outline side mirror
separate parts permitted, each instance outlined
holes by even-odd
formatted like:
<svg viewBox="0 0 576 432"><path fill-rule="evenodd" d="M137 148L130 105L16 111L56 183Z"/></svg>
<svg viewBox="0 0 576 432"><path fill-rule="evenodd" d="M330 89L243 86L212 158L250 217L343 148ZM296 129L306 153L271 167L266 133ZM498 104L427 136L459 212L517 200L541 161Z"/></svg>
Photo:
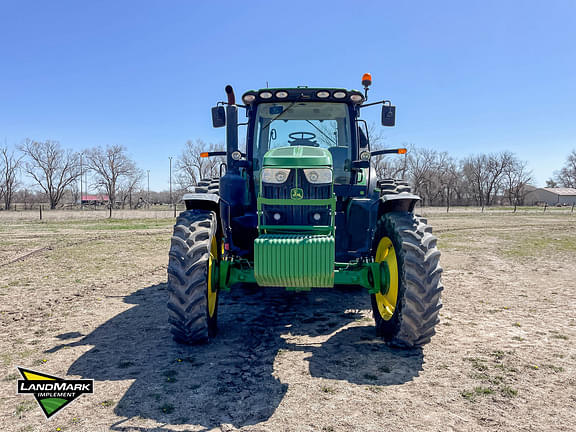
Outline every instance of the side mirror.
<svg viewBox="0 0 576 432"><path fill-rule="evenodd" d="M370 167L370 161L368 160L356 160L352 162L351 166L352 170L357 170Z"/></svg>
<svg viewBox="0 0 576 432"><path fill-rule="evenodd" d="M217 128L225 126L226 122L226 119L225 110L224 106L217 106L212 108L212 118L213 128Z"/></svg>
<svg viewBox="0 0 576 432"><path fill-rule="evenodd" d="M381 122L383 126L395 126L395 112L396 106L384 105L382 107L381 120Z"/></svg>

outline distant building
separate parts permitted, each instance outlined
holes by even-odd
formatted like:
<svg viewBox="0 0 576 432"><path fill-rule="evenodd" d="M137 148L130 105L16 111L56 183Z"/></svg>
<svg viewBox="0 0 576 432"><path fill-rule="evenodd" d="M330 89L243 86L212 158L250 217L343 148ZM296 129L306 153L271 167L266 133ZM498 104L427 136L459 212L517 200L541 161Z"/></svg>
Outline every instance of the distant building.
<svg viewBox="0 0 576 432"><path fill-rule="evenodd" d="M538 188L527 193L525 199L525 204L530 205L540 205L544 204L553 205L572 205L576 203L576 188Z"/></svg>
<svg viewBox="0 0 576 432"><path fill-rule="evenodd" d="M108 204L109 200L109 199L108 195L99 194L97 195L82 195L82 204L85 205L104 205Z"/></svg>

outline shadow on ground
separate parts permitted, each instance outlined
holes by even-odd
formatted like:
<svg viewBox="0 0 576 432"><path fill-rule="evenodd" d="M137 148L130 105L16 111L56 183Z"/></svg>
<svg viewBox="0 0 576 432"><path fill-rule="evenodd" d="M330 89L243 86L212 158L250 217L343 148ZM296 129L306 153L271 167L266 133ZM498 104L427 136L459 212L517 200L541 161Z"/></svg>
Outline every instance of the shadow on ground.
<svg viewBox="0 0 576 432"><path fill-rule="evenodd" d="M135 380L115 408L115 414L129 419L136 416L166 424L195 424L210 429L227 423L237 427L257 424L271 418L288 388L273 375L275 358L279 350L302 350L310 353L310 372L312 376L346 381L356 384L383 385L398 384L411 380L421 369L423 360L421 351L392 350L374 337L373 323L365 321L336 333L320 346L287 343L282 334L317 336L330 334L354 321L363 320L359 310L369 308L368 295L362 291L323 290L297 294L278 289L259 290L237 289L223 296L220 307L220 334L212 343L202 346L181 346L172 341L167 323L166 303L167 293L165 283L144 288L126 297L124 301L135 306L114 317L78 341L54 347L52 352L66 346L90 345L94 347L73 362L67 374L98 380ZM112 430L123 430L128 425L122 421L113 426ZM60 338L67 341L78 335L66 334ZM165 427L153 430L171 430Z"/></svg>

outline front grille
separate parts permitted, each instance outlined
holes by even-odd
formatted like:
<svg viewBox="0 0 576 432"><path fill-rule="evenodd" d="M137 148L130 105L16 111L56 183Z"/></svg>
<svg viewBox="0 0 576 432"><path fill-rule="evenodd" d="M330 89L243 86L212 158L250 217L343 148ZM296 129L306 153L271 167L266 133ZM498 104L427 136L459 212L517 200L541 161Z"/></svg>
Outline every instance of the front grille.
<svg viewBox="0 0 576 432"><path fill-rule="evenodd" d="M331 210L330 206L285 205L283 206L263 205L263 225L322 225L326 226L330 225L331 219ZM303 192L303 199L327 199L331 197L331 184L325 184L318 185L309 183L301 170L292 169L286 182L278 185L262 183L262 197L272 199L290 199L290 191L297 185ZM319 214L321 219L317 220L314 219L314 214ZM281 215L279 220L273 218L275 214Z"/></svg>

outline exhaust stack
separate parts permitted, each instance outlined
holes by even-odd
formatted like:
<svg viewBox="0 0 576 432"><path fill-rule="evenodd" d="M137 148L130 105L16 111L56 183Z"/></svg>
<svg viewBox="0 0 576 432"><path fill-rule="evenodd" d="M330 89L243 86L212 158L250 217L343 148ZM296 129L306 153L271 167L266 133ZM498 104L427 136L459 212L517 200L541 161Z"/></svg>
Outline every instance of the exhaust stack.
<svg viewBox="0 0 576 432"><path fill-rule="evenodd" d="M234 91L231 85L227 85L225 88L225 92L227 93L228 100L228 104L231 105L235 105L235 96Z"/></svg>
<svg viewBox="0 0 576 432"><path fill-rule="evenodd" d="M226 107L226 134L227 156L227 171L233 174L239 174L239 170L231 156L233 152L238 150L238 109L235 103L235 98L234 91L231 85L227 85L225 88L228 100L228 104Z"/></svg>

